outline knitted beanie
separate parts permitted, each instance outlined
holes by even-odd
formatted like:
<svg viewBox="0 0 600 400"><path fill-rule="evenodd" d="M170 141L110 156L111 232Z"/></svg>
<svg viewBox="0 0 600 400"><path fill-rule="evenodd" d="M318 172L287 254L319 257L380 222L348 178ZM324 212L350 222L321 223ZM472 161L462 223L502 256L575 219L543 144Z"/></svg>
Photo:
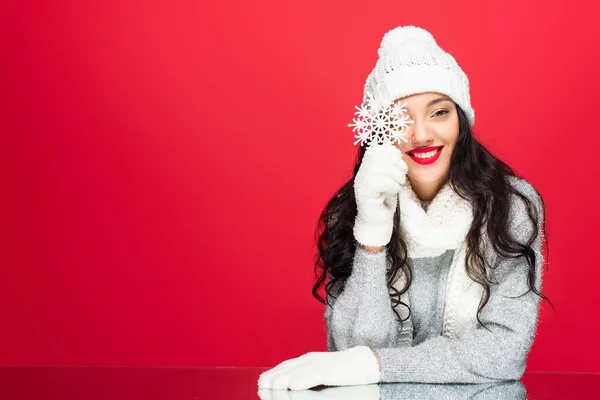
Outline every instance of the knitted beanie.
<svg viewBox="0 0 600 400"><path fill-rule="evenodd" d="M433 36L427 30L414 26L399 26L389 31L384 35L378 50L378 60L373 70L367 78L364 88L363 102L374 101L378 105L387 104L400 98L414 94L428 92L437 92L447 95L463 109L471 127L474 123L474 111L470 104L469 81L466 75L459 66L453 56L441 49L437 44Z"/></svg>

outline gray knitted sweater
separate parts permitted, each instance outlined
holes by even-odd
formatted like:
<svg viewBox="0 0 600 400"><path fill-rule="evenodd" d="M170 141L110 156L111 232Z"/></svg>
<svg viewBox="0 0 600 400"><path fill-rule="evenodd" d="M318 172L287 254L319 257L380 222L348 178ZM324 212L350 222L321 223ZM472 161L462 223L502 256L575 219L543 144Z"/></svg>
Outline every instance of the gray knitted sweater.
<svg viewBox="0 0 600 400"><path fill-rule="evenodd" d="M442 336L442 319L445 303L446 280L454 249L434 257L410 258L413 266L413 280L409 289L413 334L412 345L399 345L392 339L398 323L392 310L386 278L386 249L374 255L357 245L351 275L347 280L344 289L337 298L327 296L332 307L325 306L324 318L326 323L328 351L338 351L361 345L367 345L378 354L381 364L381 382L466 383L480 383L520 379L525 369L526 359L534 338L537 324L540 298L533 292L517 297L528 290L528 264L525 258L503 258L496 254L493 258L493 275L498 283L491 285L490 299L479 315L487 329L479 325L458 339ZM532 226L521 199L513 195L509 227L511 233L524 244L529 237ZM537 209L538 217L542 222L541 202L531 185L525 180L510 177L509 181L529 198ZM536 288L541 289L542 258L540 233L531 246L536 254ZM421 202L425 210L430 202Z"/></svg>

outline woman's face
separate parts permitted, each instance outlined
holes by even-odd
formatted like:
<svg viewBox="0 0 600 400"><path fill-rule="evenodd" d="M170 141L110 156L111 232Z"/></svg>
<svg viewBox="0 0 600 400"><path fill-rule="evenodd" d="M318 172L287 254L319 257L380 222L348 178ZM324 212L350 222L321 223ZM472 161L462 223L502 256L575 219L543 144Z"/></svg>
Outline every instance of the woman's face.
<svg viewBox="0 0 600 400"><path fill-rule="evenodd" d="M408 177L410 181L427 182L442 182L447 179L451 156L457 142L459 134L459 122L455 104L448 96L439 93L427 92L404 97L394 101L398 104L405 104L404 108L408 110L406 114L414 121L408 127L404 136L409 142L401 140L394 145L403 153L402 157L408 165Z"/></svg>

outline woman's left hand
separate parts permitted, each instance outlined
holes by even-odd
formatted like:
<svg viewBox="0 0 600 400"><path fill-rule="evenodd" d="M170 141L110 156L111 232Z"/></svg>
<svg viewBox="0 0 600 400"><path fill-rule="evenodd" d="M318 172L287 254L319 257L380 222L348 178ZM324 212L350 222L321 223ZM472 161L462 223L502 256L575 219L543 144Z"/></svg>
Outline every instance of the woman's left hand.
<svg viewBox="0 0 600 400"><path fill-rule="evenodd" d="M258 381L259 388L303 390L322 385L334 386L361 385L376 383L380 382L380 373L376 356L368 346L357 346L346 350L333 352L311 352L283 362L271 369L261 374Z"/></svg>

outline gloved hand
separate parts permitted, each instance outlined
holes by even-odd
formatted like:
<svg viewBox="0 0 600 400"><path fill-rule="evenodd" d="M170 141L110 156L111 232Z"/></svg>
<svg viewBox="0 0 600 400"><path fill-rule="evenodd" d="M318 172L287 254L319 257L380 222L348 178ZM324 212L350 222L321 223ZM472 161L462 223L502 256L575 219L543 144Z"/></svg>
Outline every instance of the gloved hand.
<svg viewBox="0 0 600 400"><path fill-rule="evenodd" d="M339 386L372 384L380 382L380 373L376 356L368 346L357 346L346 350L333 352L310 352L296 358L290 359L261 374L258 381L258 388L302 390L308 389L319 385Z"/></svg>
<svg viewBox="0 0 600 400"><path fill-rule="evenodd" d="M354 189L357 206L357 214L353 230L354 236L359 243L369 246L384 246L390 241L393 228L393 219L398 203L398 194L400 190L400 185L405 185L408 167L402 156L401 151L388 141L381 145L373 145L367 148L354 181Z"/></svg>

